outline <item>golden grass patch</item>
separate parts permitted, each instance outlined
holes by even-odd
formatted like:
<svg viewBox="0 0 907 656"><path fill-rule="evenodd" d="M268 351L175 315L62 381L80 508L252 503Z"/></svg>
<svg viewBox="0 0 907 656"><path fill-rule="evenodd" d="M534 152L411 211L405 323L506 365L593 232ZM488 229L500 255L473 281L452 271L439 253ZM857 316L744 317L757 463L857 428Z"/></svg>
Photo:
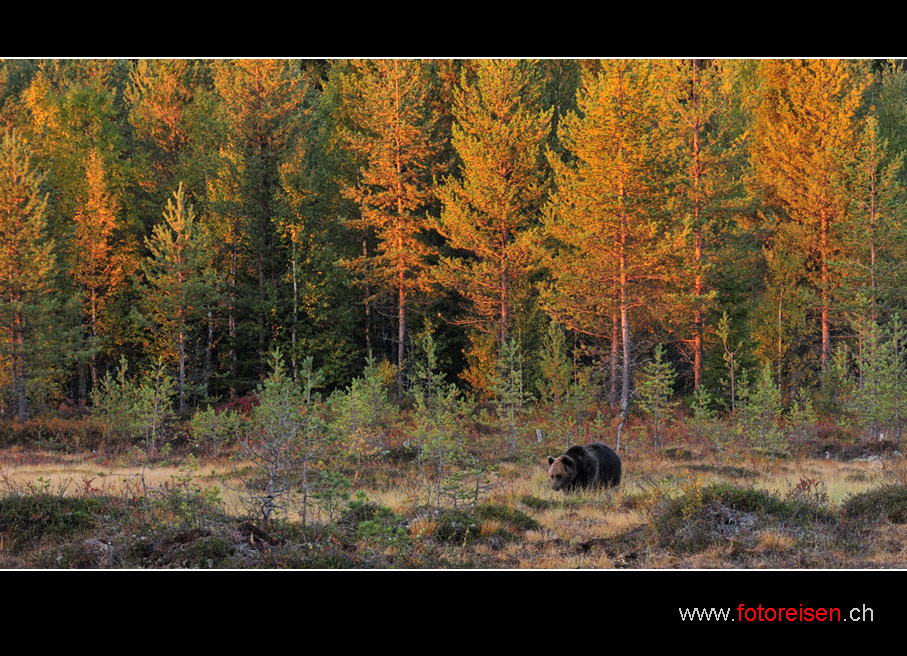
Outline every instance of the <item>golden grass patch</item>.
<svg viewBox="0 0 907 656"><path fill-rule="evenodd" d="M503 524L497 520L485 520L480 523L480 535L483 537L494 535L502 528Z"/></svg>
<svg viewBox="0 0 907 656"><path fill-rule="evenodd" d="M795 461L785 470L777 469L753 482L754 487L779 495L784 496L804 478L816 479L822 483L829 500L832 504L839 505L850 495L865 491L878 485L885 476L880 462L872 461L855 461L843 462L830 459Z"/></svg>
<svg viewBox="0 0 907 656"><path fill-rule="evenodd" d="M757 542L752 551L761 552L782 552L791 550L795 544L795 539L789 534L773 529L767 529L759 532Z"/></svg>
<svg viewBox="0 0 907 656"><path fill-rule="evenodd" d="M439 525L438 521L430 517L419 517L411 522L408 527L409 532L411 536L416 539L427 539L431 537L437 529Z"/></svg>

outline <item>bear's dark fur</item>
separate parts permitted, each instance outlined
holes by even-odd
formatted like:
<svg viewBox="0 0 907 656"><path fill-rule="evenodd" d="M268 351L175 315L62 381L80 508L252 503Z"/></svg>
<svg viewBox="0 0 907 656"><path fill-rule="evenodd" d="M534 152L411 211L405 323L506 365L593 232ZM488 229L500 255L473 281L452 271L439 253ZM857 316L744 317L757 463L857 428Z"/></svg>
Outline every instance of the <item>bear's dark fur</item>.
<svg viewBox="0 0 907 656"><path fill-rule="evenodd" d="M608 487L619 485L621 477L621 461L616 452L603 443L592 443L585 445L576 445L571 447L562 455L557 458L548 456L549 475L553 489L568 491L576 488L601 486Z"/></svg>

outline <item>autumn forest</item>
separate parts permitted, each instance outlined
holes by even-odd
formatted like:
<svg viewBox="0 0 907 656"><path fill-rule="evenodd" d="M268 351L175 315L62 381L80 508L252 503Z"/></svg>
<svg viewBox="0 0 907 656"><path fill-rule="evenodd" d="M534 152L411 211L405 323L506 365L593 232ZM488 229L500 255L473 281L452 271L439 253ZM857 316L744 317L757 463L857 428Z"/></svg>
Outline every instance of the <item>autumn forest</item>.
<svg viewBox="0 0 907 656"><path fill-rule="evenodd" d="M907 72L903 60L845 59L401 59L5 59L0 65L0 567L421 567L903 567L907 544L907 465L900 446L907 417ZM610 444L624 465L620 487L564 493L549 482L549 457L590 441Z"/></svg>
<svg viewBox="0 0 907 656"><path fill-rule="evenodd" d="M445 378L480 400L493 398L502 356L518 362L523 396L540 398L551 392L553 360L566 359L569 381L581 380L613 414L633 411L639 374L656 356L676 373L671 389L685 398L702 389L715 409L731 410L742 376L752 384L766 368L786 406L808 400L825 413L841 411L830 388L851 373L863 382L879 348L900 346L906 237L903 152L907 145L907 76L899 62L827 60L376 60L372 61L8 60L0 64L2 251L0 263L2 414L22 420L43 410L90 404L91 392L123 359L134 373L159 364L173 378L179 412L251 392L269 369L269 354L278 349L294 377L307 356L324 375L324 389L345 388L370 360L391 364L399 398L411 388L412 354L419 334L432 333Z"/></svg>

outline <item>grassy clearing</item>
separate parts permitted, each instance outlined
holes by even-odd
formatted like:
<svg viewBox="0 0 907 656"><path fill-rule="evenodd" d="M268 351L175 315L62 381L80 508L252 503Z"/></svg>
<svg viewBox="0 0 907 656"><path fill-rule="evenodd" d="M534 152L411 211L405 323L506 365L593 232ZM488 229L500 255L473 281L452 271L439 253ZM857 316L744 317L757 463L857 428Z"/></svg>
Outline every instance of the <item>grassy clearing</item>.
<svg viewBox="0 0 907 656"><path fill-rule="evenodd" d="M624 454L624 480L618 488L585 490L568 495L550 490L542 458L500 463L495 486L473 507L432 512L427 506L427 478L415 463L376 462L351 491L360 493L340 508L310 507L308 527L301 526L296 504L271 526L263 527L243 518L232 464L225 459L203 460L191 480L198 490L218 491L216 502L196 502L175 483L186 473L178 464L163 462L144 470L146 486L160 491L152 508L136 500L136 485L143 468L134 462L93 460L72 455L17 449L0 452L0 477L9 497L134 499L90 521L93 505L82 509L82 521L51 531L30 533L22 528L22 515L0 510L0 565L7 567L271 567L542 568L902 567L907 565L907 493L903 493L904 460L763 459L747 456L718 462L704 453L665 454L630 451Z"/></svg>

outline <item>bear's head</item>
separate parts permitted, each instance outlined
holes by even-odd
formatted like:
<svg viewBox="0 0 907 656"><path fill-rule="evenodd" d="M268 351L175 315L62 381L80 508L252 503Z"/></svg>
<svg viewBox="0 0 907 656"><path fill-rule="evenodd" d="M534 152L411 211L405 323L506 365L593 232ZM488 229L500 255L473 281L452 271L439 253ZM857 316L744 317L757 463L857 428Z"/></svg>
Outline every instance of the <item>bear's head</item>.
<svg viewBox="0 0 907 656"><path fill-rule="evenodd" d="M577 473L576 463L568 455L563 455L557 458L548 457L549 468L548 473L553 490L560 490L572 483Z"/></svg>

